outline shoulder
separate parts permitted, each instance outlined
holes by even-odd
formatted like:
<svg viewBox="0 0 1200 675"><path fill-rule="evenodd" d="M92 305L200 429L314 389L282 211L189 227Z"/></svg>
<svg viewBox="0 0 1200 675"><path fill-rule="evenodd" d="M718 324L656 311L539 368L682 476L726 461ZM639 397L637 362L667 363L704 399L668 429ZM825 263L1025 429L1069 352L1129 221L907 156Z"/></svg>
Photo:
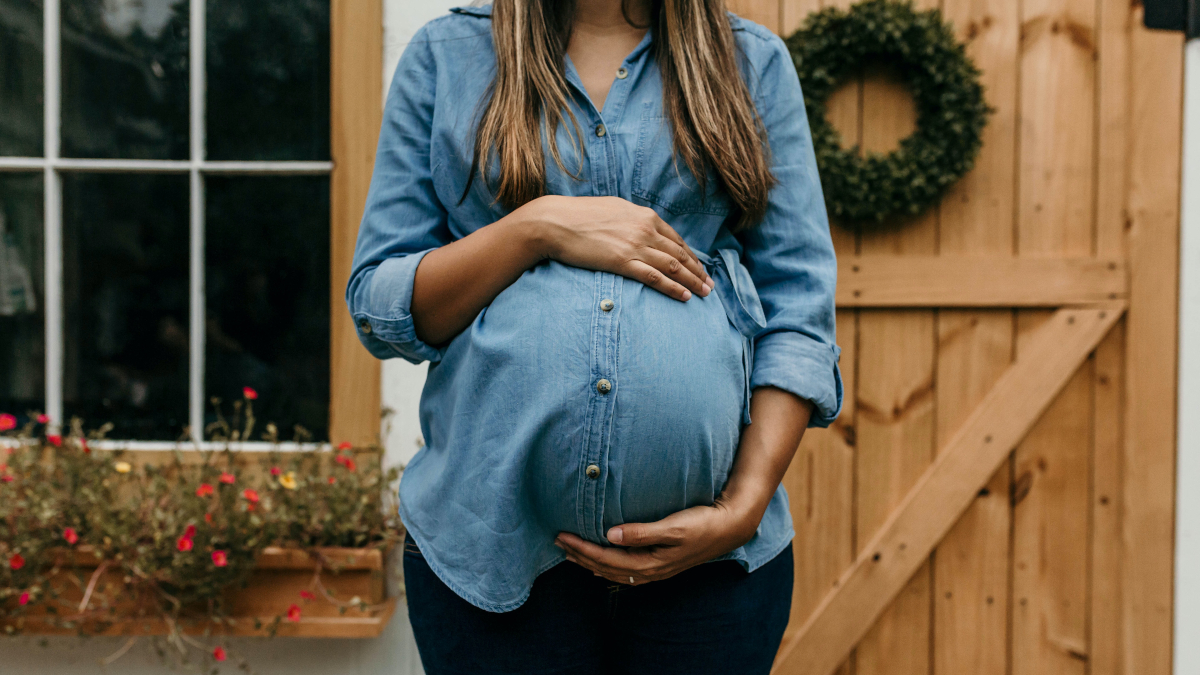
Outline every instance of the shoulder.
<svg viewBox="0 0 1200 675"><path fill-rule="evenodd" d="M426 41L433 47L449 41L464 41L479 38L491 39L491 5L469 6L452 8L448 13L432 20L423 25L414 37L413 41Z"/></svg>
<svg viewBox="0 0 1200 675"><path fill-rule="evenodd" d="M729 12L730 23L737 46L753 71L760 71L770 62L788 54L787 48L783 40L771 30L760 24Z"/></svg>

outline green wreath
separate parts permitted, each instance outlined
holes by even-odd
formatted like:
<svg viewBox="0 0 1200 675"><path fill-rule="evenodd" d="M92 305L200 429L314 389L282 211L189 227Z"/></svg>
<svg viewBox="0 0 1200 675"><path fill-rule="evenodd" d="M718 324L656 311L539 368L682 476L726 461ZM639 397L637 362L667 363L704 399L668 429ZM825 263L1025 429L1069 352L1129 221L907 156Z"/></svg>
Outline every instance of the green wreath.
<svg viewBox="0 0 1200 675"><path fill-rule="evenodd" d="M945 191L971 169L981 146L981 134L991 110L984 99L980 73L937 10L916 12L910 4L884 0L868 0L843 11L831 7L810 15L802 28L786 40L802 84L817 162L830 215L845 221L881 223L894 215L916 215L938 202ZM826 118L826 100L844 80L874 61L894 64L910 88L917 112L916 131L887 156L872 153L860 158L856 148L843 149L840 136Z"/></svg>

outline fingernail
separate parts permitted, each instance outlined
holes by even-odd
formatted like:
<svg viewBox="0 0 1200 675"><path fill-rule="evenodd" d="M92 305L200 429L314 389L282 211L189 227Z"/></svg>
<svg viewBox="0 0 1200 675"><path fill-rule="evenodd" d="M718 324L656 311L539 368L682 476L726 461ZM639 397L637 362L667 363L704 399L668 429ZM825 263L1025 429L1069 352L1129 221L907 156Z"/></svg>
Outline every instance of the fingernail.
<svg viewBox="0 0 1200 675"><path fill-rule="evenodd" d="M703 294L701 295L707 296L711 291L712 287L709 283L704 283L703 286Z"/></svg>
<svg viewBox="0 0 1200 675"><path fill-rule="evenodd" d="M564 547L557 539L553 542L555 546L561 549L564 549Z"/></svg>
<svg viewBox="0 0 1200 675"><path fill-rule="evenodd" d="M617 527L611 529L608 534L607 538L611 543L618 544L622 543L623 539L623 532L621 528Z"/></svg>
<svg viewBox="0 0 1200 675"><path fill-rule="evenodd" d="M687 301L691 299L692 295L690 291L686 289L685 289L682 295L682 300L686 302Z"/></svg>
<svg viewBox="0 0 1200 675"><path fill-rule="evenodd" d="M707 285L711 288L715 286L715 284L714 280L710 276L706 274L706 281Z"/></svg>

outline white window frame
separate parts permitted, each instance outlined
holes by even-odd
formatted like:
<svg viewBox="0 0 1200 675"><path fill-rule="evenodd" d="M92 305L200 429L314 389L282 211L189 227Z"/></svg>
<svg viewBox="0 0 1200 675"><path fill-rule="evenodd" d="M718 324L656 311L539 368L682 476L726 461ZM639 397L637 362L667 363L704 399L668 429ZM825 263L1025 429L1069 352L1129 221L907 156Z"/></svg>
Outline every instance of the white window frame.
<svg viewBox="0 0 1200 675"><path fill-rule="evenodd" d="M44 94L44 153L42 157L0 157L0 172L43 172L44 207L44 269L45 411L53 428L63 427L64 330L62 244L62 174L72 172L99 172L133 174L187 174L190 182L189 205L189 421L192 437L189 447L224 448L228 444L202 442L204 423L205 292L204 259L205 213L204 209L205 177L212 175L330 175L334 166L332 161L207 161L206 156L206 0L189 0L189 160L76 159L60 157L61 85L61 0L44 0L43 28ZM181 444L167 441L109 441L105 446L135 450L158 450L176 448ZM251 442L235 444L238 450L281 450L322 447L328 444L277 444Z"/></svg>

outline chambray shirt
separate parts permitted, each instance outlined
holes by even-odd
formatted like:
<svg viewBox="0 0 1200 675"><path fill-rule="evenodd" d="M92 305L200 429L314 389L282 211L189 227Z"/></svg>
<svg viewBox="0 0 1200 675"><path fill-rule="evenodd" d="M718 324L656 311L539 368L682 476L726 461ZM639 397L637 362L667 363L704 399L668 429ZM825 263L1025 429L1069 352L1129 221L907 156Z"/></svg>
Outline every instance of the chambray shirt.
<svg viewBox="0 0 1200 675"><path fill-rule="evenodd" d="M410 310L415 273L424 254L495 222L507 213L479 179L460 203L471 170L474 129L495 70L489 7L463 7L425 25L406 48L390 86L373 177L346 295L362 343L376 357L431 363L419 408L425 445L406 468L400 486L400 516L432 569L455 593L484 610L504 612L523 604L537 575L565 559L553 542L558 531L568 531L605 546L607 529L623 523L655 521L684 508L713 503L726 482L748 414L750 390L766 386L781 388L815 404L811 426L828 426L840 409L842 392L834 334L835 259L797 73L782 40L759 25L731 16L744 76L767 132L776 184L762 223L734 237L730 201L713 173L703 191L682 162L676 162L649 33L619 67L602 110L594 108L569 57L565 65L573 112L582 128L583 157L573 149L566 126L558 131L560 153L575 177L561 171L547 152L547 193L574 196L609 195L652 208L698 253L716 284L715 293L681 303L628 278L545 261L528 270L446 345L428 345L417 338ZM783 551L794 534L785 490L779 486L752 540L726 555L752 571Z"/></svg>

